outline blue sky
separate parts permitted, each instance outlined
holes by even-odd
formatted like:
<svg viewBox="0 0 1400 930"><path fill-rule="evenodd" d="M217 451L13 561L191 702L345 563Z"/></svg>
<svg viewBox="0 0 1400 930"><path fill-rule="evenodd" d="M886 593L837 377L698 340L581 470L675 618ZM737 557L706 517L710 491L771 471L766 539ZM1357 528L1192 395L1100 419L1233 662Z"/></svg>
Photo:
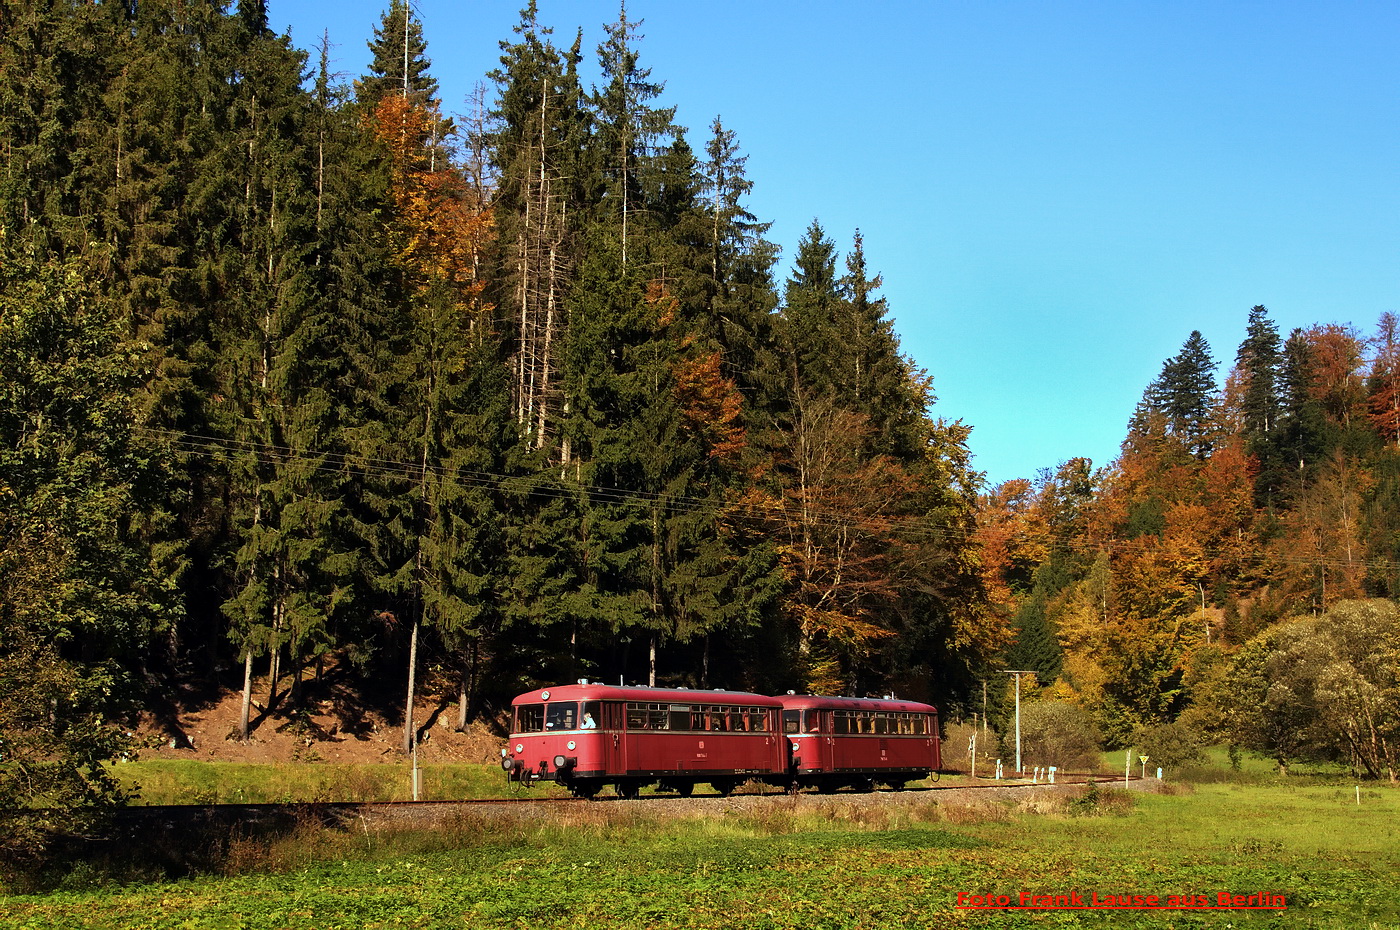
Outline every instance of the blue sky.
<svg viewBox="0 0 1400 930"><path fill-rule="evenodd" d="M844 254L859 227L871 268L880 272L904 350L935 377L936 415L970 423L975 464L993 484L1080 456L1110 463L1143 389L1195 328L1204 333L1225 373L1232 362L1251 306L1264 303L1282 332L1316 323L1352 323L1368 334L1382 311L1400 311L1400 4L1335 2L871 2L807 0L629 0L628 18L643 20L640 55L699 149L716 114L738 134L755 188L749 204L783 248L782 276L805 229L817 217ZM460 113L473 86L499 61L498 41L511 38L525 0L416 0L445 106ZM336 68L353 77L367 69L367 42L389 0L269 0L269 23L309 50L329 28ZM566 47L581 26L589 60L618 11L617 0L540 0L540 18Z"/></svg>

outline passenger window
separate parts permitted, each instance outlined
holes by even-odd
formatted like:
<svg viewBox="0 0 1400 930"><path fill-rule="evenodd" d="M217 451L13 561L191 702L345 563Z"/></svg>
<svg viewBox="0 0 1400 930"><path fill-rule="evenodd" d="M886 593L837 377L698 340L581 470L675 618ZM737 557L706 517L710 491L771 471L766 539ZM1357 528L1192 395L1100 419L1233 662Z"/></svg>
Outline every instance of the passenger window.
<svg viewBox="0 0 1400 930"><path fill-rule="evenodd" d="M789 734L795 733L799 732L799 718L800 712L796 710L784 710L782 715L783 719L783 732Z"/></svg>
<svg viewBox="0 0 1400 930"><path fill-rule="evenodd" d="M819 717L820 711L810 709L803 711L803 731L810 733L820 732Z"/></svg>
<svg viewBox="0 0 1400 930"><path fill-rule="evenodd" d="M749 724L749 730L753 732L766 732L770 729L767 712L760 709L750 709L748 714Z"/></svg>
<svg viewBox="0 0 1400 930"><path fill-rule="evenodd" d="M627 720L626 725L629 730L643 730L648 728L648 719L646 710L642 706L634 704L629 704L627 708Z"/></svg>

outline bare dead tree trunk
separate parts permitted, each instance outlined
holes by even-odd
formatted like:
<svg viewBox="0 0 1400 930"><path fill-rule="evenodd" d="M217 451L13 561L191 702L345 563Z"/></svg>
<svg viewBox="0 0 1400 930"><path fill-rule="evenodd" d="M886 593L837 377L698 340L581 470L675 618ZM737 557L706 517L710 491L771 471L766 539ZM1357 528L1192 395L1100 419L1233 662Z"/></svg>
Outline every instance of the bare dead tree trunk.
<svg viewBox="0 0 1400 930"><path fill-rule="evenodd" d="M412 752L416 740L414 706L416 694L416 672L419 629L420 623L417 611L415 611L411 632L407 692L405 708L405 717L403 747L405 753Z"/></svg>
<svg viewBox="0 0 1400 930"><path fill-rule="evenodd" d="M250 646L245 653L245 659L244 680L240 713L240 721L239 732L241 741L247 742L249 737L251 698L253 654Z"/></svg>

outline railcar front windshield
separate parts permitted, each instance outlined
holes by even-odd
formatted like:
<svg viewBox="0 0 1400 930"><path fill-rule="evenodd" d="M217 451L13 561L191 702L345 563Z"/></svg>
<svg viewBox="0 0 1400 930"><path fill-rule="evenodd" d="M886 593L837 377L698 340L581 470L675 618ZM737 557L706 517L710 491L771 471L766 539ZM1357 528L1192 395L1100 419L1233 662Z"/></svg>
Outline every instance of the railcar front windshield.
<svg viewBox="0 0 1400 930"><path fill-rule="evenodd" d="M582 713L579 702L561 702L522 704L515 707L514 733L554 732L594 727L587 725L590 720L596 723L600 716L599 702L595 701L582 702Z"/></svg>

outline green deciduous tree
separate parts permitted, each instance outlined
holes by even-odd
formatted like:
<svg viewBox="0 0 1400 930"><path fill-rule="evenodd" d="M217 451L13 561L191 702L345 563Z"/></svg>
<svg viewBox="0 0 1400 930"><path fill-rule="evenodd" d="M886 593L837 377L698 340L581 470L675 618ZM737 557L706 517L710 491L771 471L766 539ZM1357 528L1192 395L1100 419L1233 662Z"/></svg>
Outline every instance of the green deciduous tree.
<svg viewBox="0 0 1400 930"><path fill-rule="evenodd" d="M114 717L132 710L141 692L140 667L152 638L172 625L179 612L180 549L160 541L168 516L161 508L170 481L163 444L138 427L141 352L124 340L111 304L94 291L78 267L37 261L0 243L0 421L0 754L0 819L6 821L0 851L7 858L39 853L44 835L80 824L86 815L114 804L120 796L104 767L124 743ZM48 809L41 817L20 813L35 808Z"/></svg>

